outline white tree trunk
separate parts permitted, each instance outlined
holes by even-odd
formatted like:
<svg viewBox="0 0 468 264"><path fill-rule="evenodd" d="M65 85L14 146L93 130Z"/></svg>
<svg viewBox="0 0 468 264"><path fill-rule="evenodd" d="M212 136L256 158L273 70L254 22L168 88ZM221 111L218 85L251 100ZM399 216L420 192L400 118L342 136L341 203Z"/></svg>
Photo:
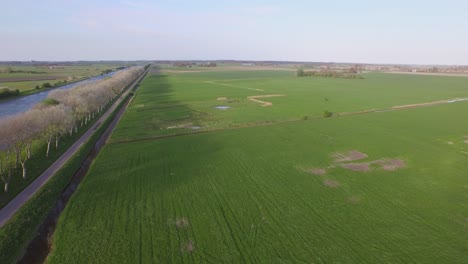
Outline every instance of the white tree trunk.
<svg viewBox="0 0 468 264"><path fill-rule="evenodd" d="M22 178L25 179L26 179L26 159L25 161L21 161L22 169Z"/></svg>
<svg viewBox="0 0 468 264"><path fill-rule="evenodd" d="M59 136L56 136L55 141L55 146L57 150L58 148Z"/></svg>
<svg viewBox="0 0 468 264"><path fill-rule="evenodd" d="M47 140L47 144L46 157L50 156L49 155L51 140L53 139L50 138L48 139Z"/></svg>
<svg viewBox="0 0 468 264"><path fill-rule="evenodd" d="M29 142L27 149L27 156L29 160L31 158L31 154L32 142Z"/></svg>

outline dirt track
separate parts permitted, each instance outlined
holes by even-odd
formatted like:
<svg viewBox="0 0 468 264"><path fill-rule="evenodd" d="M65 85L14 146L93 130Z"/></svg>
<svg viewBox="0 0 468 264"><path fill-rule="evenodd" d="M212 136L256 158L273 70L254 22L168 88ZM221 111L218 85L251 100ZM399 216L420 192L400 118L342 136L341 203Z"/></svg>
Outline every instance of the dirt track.
<svg viewBox="0 0 468 264"><path fill-rule="evenodd" d="M247 97L249 100L262 104L262 106L271 106L272 104L271 102L261 101L262 100L257 100L257 98L262 98L275 97L279 97L284 96L286 95L278 94L273 94L269 95L265 95L251 96Z"/></svg>

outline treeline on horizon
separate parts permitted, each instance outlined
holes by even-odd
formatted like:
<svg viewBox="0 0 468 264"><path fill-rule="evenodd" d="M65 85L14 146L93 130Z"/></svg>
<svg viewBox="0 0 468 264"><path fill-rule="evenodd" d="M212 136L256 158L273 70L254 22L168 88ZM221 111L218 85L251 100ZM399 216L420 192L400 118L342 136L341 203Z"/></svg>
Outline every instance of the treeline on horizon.
<svg viewBox="0 0 468 264"><path fill-rule="evenodd" d="M307 70L307 71L303 69L302 68L297 70L296 75L298 77L319 77L336 78L357 79L364 79L364 77L363 76L359 74L359 70L353 67L347 70L339 70L341 71L325 69L319 70Z"/></svg>

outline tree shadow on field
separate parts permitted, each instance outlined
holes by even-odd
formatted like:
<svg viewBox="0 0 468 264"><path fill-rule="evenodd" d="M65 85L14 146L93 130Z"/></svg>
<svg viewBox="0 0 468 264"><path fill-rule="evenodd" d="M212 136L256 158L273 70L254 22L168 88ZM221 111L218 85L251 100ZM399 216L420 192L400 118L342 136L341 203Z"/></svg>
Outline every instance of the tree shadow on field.
<svg viewBox="0 0 468 264"><path fill-rule="evenodd" d="M136 173L132 175L146 174L149 166L152 172L162 177L158 183L157 189L179 184L188 180L199 174L197 172L210 165L211 161L216 160L216 153L224 148L217 140L212 140L213 134L199 134L196 119L200 117L200 111L191 108L183 102L176 100L176 93L184 93L183 89L191 89L190 84L180 87L176 92L171 82L176 81L177 76L164 74L158 66L153 66L148 77L142 82L126 112L117 128L117 137L110 141L112 147L125 156L125 168L121 169ZM187 124L187 126L167 129L171 126L175 126L179 124ZM178 173L174 171L184 171L184 173Z"/></svg>
<svg viewBox="0 0 468 264"><path fill-rule="evenodd" d="M177 92L170 82L177 81L177 76L169 76L159 70L158 66L151 69L150 74L142 83L138 90L136 90L134 99L128 108L119 125L116 129L109 143L126 143L136 141L149 140L153 140L159 137L171 136L183 134L198 133L204 130L202 122L211 115L201 111L193 109L183 102L176 100L176 91L179 95L184 92L184 89L191 89L190 85L178 87Z"/></svg>

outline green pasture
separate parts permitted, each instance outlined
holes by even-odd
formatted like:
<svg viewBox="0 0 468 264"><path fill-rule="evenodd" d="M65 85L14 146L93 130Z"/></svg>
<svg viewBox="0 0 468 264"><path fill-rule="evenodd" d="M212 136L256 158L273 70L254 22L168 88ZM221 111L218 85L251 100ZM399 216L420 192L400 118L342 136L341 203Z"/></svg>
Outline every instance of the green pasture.
<svg viewBox="0 0 468 264"><path fill-rule="evenodd" d="M98 65L74 66L59 66L50 68L47 66L14 66L10 67L4 66L0 66L0 88L8 88L14 90L18 89L21 92L34 91L37 84L40 86L45 83L48 82L53 85L65 80L74 81L85 78L100 75L105 70L115 67L110 65ZM5 72L7 68L15 72ZM42 80L36 80L33 78L39 78Z"/></svg>
<svg viewBox="0 0 468 264"><path fill-rule="evenodd" d="M37 85L41 88L41 85L47 82L51 84L52 85L54 85L60 81L61 80L50 79L52 80L29 81L13 82L0 82L0 88L8 88L12 90L16 90L17 88L20 92L31 91L29 90L34 90Z"/></svg>
<svg viewBox="0 0 468 264"><path fill-rule="evenodd" d="M465 78L367 74L365 80L353 80L293 77L290 72L257 72L212 72L149 76L141 85L132 103L109 142L99 155L60 218L47 263L464 263L468 257L468 143L467 102L349 116L312 119L320 116L325 109L335 112L349 112L468 96ZM345 153L351 149L367 154L366 158L351 163L369 162L384 159L398 159L405 164L397 170L386 170L377 166L366 172L345 169L333 159L334 152ZM261 94L286 94L282 97L264 98L274 105L263 107L245 98ZM189 128L167 128L186 123L201 126L200 131ZM207 83L204 81L261 89L265 92ZM150 137L198 132L206 133L155 139ZM232 106L227 110L217 110L212 107L221 104ZM217 97L227 97L237 102L218 102ZM324 169L323 176L310 173L315 169Z"/></svg>
<svg viewBox="0 0 468 264"><path fill-rule="evenodd" d="M315 77L296 78L291 71L234 71L232 72L210 72L175 74L162 74L149 76L141 86L120 125L116 129L112 140L116 141L137 139L226 128L322 117L325 110L338 114L376 109L385 109L395 106L421 103L458 98L468 98L468 78L458 77L423 76L382 74L365 74L365 80L356 80ZM249 96L273 95L283 95L281 97L257 98L274 104L264 107L260 103L249 100ZM214 107L221 105L229 106L229 110L219 110ZM190 126L201 127L195 131ZM217 100L223 97L227 100Z"/></svg>

